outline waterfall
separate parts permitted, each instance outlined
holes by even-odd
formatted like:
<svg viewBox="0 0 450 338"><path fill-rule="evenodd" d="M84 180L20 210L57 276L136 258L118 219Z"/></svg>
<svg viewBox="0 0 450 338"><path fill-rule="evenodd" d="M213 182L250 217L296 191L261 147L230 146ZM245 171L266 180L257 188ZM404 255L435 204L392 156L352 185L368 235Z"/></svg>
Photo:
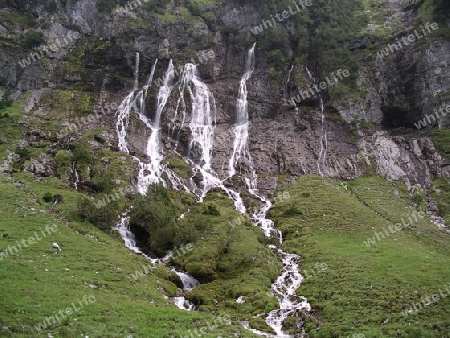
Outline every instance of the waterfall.
<svg viewBox="0 0 450 338"><path fill-rule="evenodd" d="M197 74L197 67L189 63L184 66L180 82L180 98L179 103L186 108L186 101L184 95L187 91L191 104L191 112L188 126L191 132L191 136L188 147L190 159L195 163L198 170L203 174L202 191L202 196L206 194L211 188L218 185L216 176L211 167L212 153L216 113L216 104L213 96L206 85L199 78Z"/></svg>
<svg viewBox="0 0 450 338"><path fill-rule="evenodd" d="M292 64L288 72L287 77L285 84L287 86L289 84L291 76L291 72L292 72L294 68L294 64L293 66Z"/></svg>
<svg viewBox="0 0 450 338"><path fill-rule="evenodd" d="M199 172L203 179L200 191L197 195L201 201L206 194L213 188L221 188L234 202L236 209L245 214L245 207L240 195L236 192L226 187L212 168L211 164L214 139L214 134L216 115L216 105L215 100L207 85L200 80L197 73L197 68L195 65L188 63L183 68L180 81L178 85L180 97L178 101L175 116L172 121L173 125L179 114L178 109L182 110L182 117L181 126L187 123L191 133L188 149L189 148L188 160L191 164L195 172ZM191 103L189 120L186 122L188 107L187 102ZM185 94L189 95L189 99L186 100Z"/></svg>
<svg viewBox="0 0 450 338"><path fill-rule="evenodd" d="M234 139L233 148L233 152L229 162L229 177L231 177L236 173L235 169L238 163L243 162L247 166L251 173L250 178L245 178L245 182L249 193L258 199L262 202L262 206L251 215L253 223L261 228L267 238L271 238L273 234L278 238L280 245L282 242L282 235L280 231L275 229L274 222L266 218L267 213L273 204L258 193L257 186L257 176L253 166L253 162L248 147L248 105L247 96L248 92L246 83L251 76L254 70L254 51L256 44L255 42L248 53L246 61L245 72L241 79L237 103L236 125L233 129ZM305 297L296 296L296 291L300 285L303 279L302 275L298 272L298 266L299 256L293 254L289 254L274 246L270 245L269 247L276 252L278 256L283 263L283 268L281 274L272 285L271 289L273 293L277 298L279 303L279 308L270 312L266 318L266 322L276 333L278 337L286 337L282 330L283 321L289 316L301 310L310 310L310 306ZM243 326L253 332L262 336L269 336L257 330L251 329L248 323L242 322Z"/></svg>
<svg viewBox="0 0 450 338"><path fill-rule="evenodd" d="M214 132L216 115L216 104L213 96L206 85L198 78L196 65L188 63L184 67L180 84L180 98L185 107L185 102L183 94L186 90L189 94L192 106L190 120L188 125L191 131L191 138L189 146L189 155L196 154L197 160L203 170L211 170L211 160L214 136Z"/></svg>
<svg viewBox="0 0 450 338"><path fill-rule="evenodd" d="M140 61L139 54L140 56L139 52L136 52L135 57L135 63L134 78L135 82L134 83L134 90L136 90L138 89L138 85L139 79L138 81L139 75L139 63Z"/></svg>
<svg viewBox="0 0 450 338"><path fill-rule="evenodd" d="M319 174L323 177L324 175L323 171L326 171L326 165L327 149L328 145L327 132L327 123L325 114L324 110L324 106L322 97L320 97L321 120L321 128L320 143L320 147L318 161L317 165Z"/></svg>
<svg viewBox="0 0 450 338"><path fill-rule="evenodd" d="M328 144L327 133L327 124L324 107L322 96L318 93L319 97L321 113L321 131L319 139L320 146L319 151L317 165L318 173L323 177L326 170L326 166L327 148ZM312 75L307 66L306 67L306 71L310 80L314 83L316 83L316 79Z"/></svg>
<svg viewBox="0 0 450 338"><path fill-rule="evenodd" d="M130 222L130 218L128 215L128 210L122 214L118 223L113 229L118 231L122 238L126 247L135 253L141 255L147 259L154 264L165 266L165 260L167 257L170 258L170 255L162 259L154 259L147 255L142 252L138 246L137 248L136 240L134 234L130 230L129 226ZM183 291L186 292L191 290L198 286L199 282L194 278L186 273L177 271L174 267L170 270L178 275L183 285ZM173 296L172 300L177 307L184 310L191 311L195 309L195 307L191 302L187 300L182 296L174 297Z"/></svg>
<svg viewBox="0 0 450 338"><path fill-rule="evenodd" d="M153 79L156 67L158 61L157 57L152 67L150 75L146 83L143 88L145 89L143 90L147 90L149 86L150 86L153 81Z"/></svg>
<svg viewBox="0 0 450 338"><path fill-rule="evenodd" d="M127 134L127 130L129 122L129 118L131 113L131 111L134 105L134 90L128 94L118 107L117 112L118 117L116 124L116 129L118 137L118 147L120 151L128 154L129 152L128 146L126 138Z"/></svg>
<svg viewBox="0 0 450 338"><path fill-rule="evenodd" d="M298 271L298 262L300 259L298 255L286 253L280 249L276 249L284 265L281 274L271 286L271 290L278 299L280 308L270 312L266 319L266 321L271 328L275 331L278 337L290 337L289 335L285 335L282 330L282 326L284 321L288 316L292 316L302 310L310 311L311 307L306 298L302 296L297 296L296 291L300 286L303 279L302 275Z"/></svg>
<svg viewBox="0 0 450 338"><path fill-rule="evenodd" d="M172 61L169 63L163 83L159 90L157 100L157 106L154 121L152 122L148 119L145 113L145 100L147 96L147 90L153 80L157 59L154 63L149 77L143 89L138 90L139 64L139 53L136 53L135 78L135 86L132 91L128 94L118 107L117 114L118 116L116 124L116 128L118 136L118 147L121 152L129 153L128 144L126 138L131 113L136 112L140 120L151 130L151 134L148 140L145 153L149 158L149 163L145 163L135 156L133 158L139 163L138 186L138 192L145 194L150 183L164 183L161 178L161 167L160 163L163 158L160 149L160 140L159 135L161 114L166 104L172 89L172 82L174 75L174 70Z"/></svg>
<svg viewBox="0 0 450 338"><path fill-rule="evenodd" d="M229 162L229 178L236 174L235 168L239 162L243 162L253 169L252 160L248 148L248 129L249 125L248 116L248 103L247 98L248 92L246 83L253 73L255 64L254 53L256 42L255 42L249 51L246 60L245 67L245 71L240 81L240 86L238 94L237 103L236 125L233 128L234 139L232 155Z"/></svg>
<svg viewBox="0 0 450 338"><path fill-rule="evenodd" d="M176 119L181 119L181 129L186 123L191 133L188 146L189 154L186 159L192 166L195 172L201 174L203 179L200 192L196 194L200 202L211 188L221 188L234 202L235 208L242 213L247 212L240 194L227 187L214 171L211 166L216 114L216 105L213 95L206 84L202 82L198 75L196 66L189 63L184 66L180 80L176 85L172 83L176 73L171 59L157 97L157 106L153 121L145 115L145 102L148 87L151 85L157 60L156 60L149 78L142 90L134 89L123 101L119 107L116 126L119 142L119 149L124 152L129 152L126 136L131 112L135 111L140 119L150 129L151 134L147 141L146 153L150 161L145 163L134 157L139 163L138 191L144 195L150 183L165 183L160 176L163 172L171 182L178 182L184 189L189 190L174 173L160 164L163 158L160 147L161 114L175 86L180 91L174 118L171 122L174 133ZM267 237L277 236L281 245L282 241L281 232L275 228L273 221L266 218L267 213L272 205L270 201L259 194L257 187L257 178L248 146L249 126L248 116L247 83L253 73L255 65L254 54L256 43L254 43L247 55L244 74L241 78L237 102L236 123L232 130L234 136L232 153L228 165L231 178L236 172L236 167L241 164L246 165L251 174L245 178L246 186L250 194L262 202L262 206L251 215L253 223L261 228ZM266 322L279 336L283 336L282 325L285 319L301 310L311 310L305 297L297 296L295 292L303 279L298 270L298 255L289 254L274 246L270 246L277 254L284 265L281 274L271 286L272 291L279 301L279 309L270 312L266 318ZM142 254L136 243L133 235L129 229L129 217L125 213L116 228L122 236L127 247L137 253ZM173 270L180 277L184 291L188 291L199 283L187 274ZM192 310L194 306L181 297L176 297L172 300L180 308ZM138 60L135 71L135 85L138 77ZM158 264L164 264L164 260L155 260L143 255Z"/></svg>
<svg viewBox="0 0 450 338"><path fill-rule="evenodd" d="M112 229L118 231L122 238L126 247L132 251L138 254L142 255L148 259L153 263L157 263L157 260L153 259L146 255L137 247L136 240L134 235L131 231L129 227L130 221L130 217L127 210L121 216L119 221L117 225Z"/></svg>
<svg viewBox="0 0 450 338"><path fill-rule="evenodd" d="M140 163L138 179L138 190L141 194L145 194L149 185L153 183L164 183L161 177L161 161L164 159L160 149L160 127L161 115L164 108L171 93L173 86L172 82L175 75L172 59L170 60L164 79L163 85L160 87L157 98L157 107L153 122L148 125L151 130L151 135L147 141L146 154L149 157L150 163ZM141 113L140 116L144 116Z"/></svg>
<svg viewBox="0 0 450 338"><path fill-rule="evenodd" d="M77 190L78 188L79 177L78 174L76 167L76 162L75 160L72 164L72 170L74 174L74 189Z"/></svg>

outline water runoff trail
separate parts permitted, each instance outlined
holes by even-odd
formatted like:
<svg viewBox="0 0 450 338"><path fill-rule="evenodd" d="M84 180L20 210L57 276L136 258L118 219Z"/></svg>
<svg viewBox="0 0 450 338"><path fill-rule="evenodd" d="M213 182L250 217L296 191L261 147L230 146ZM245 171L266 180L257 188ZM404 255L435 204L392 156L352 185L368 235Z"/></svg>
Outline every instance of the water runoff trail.
<svg viewBox="0 0 450 338"><path fill-rule="evenodd" d="M119 150L129 153L126 137L130 116L134 111L151 132L147 142L146 153L149 159L148 163L140 161L137 157L133 157L139 163L138 188L139 193L145 193L149 184L158 183L166 185L165 178L172 181L172 186L181 186L196 196L199 201L213 188L221 188L234 202L235 208L243 214L247 212L242 199L239 193L227 187L214 171L211 164L214 139L216 108L214 97L206 84L202 82L198 75L196 66L189 63L184 66L178 82L174 83L175 72L171 60L167 69L163 83L158 92L156 111L154 121L150 121L145 115L145 100L148 88L151 84L157 61L155 61L148 81L142 89L138 89L138 72L135 72L135 88L123 101L119 107L116 127L119 141ZM257 176L248 146L249 127L247 82L253 74L255 64L254 55L256 42L248 52L244 74L241 79L237 101L236 123L233 129L234 140L232 154L228 164L229 178L237 173L236 168L244 166L248 171L243 175L248 191L262 202L262 206L250 216L254 224L261 227L267 237L276 236L281 244L282 240L281 232L275 229L273 222L265 217L272 203L259 193L257 187ZM202 178L200 186L191 190L173 173L166 166L161 166L161 162L164 157L160 144L161 115L169 97L176 87L179 96L174 117L171 124L175 125L175 119L181 119L181 126L187 125L190 131L189 154L185 159ZM298 311L311 310L306 298L296 295L296 290L300 285L303 278L298 271L299 256L287 253L275 246L270 246L277 254L284 265L280 275L270 288L279 301L279 309L270 312L265 320L276 333L275 337L289 337L282 332L282 323L287 317L296 315ZM118 223L117 228L127 246L136 253L143 254L136 246L134 237L129 228L129 218L126 212ZM199 284L195 279L181 272L177 272L184 285L183 289L187 291ZM180 308L192 309L192 305L186 302L184 297L173 299ZM241 324L261 336L274 337L274 335L251 329L246 322ZM162 262L148 258L156 263Z"/></svg>
<svg viewBox="0 0 450 338"><path fill-rule="evenodd" d="M327 128L327 124L324 107L323 99L319 92L319 102L321 113L321 130L319 140L320 145L319 150L317 165L318 173L323 177L326 170L326 162L328 142ZM316 85L316 80L311 73L306 65L306 71L310 80Z"/></svg>
<svg viewBox="0 0 450 338"><path fill-rule="evenodd" d="M158 59L154 63L149 77L142 89L139 89L139 53L136 53L135 74L135 82L133 90L127 95L118 108L116 128L118 139L119 150L129 154L127 139L127 130L132 112L137 116L151 132L150 136L147 141L146 152L149 159L148 163L141 161L137 156L133 156L139 167L137 189L139 193L145 194L149 185L153 183L160 183L165 184L161 174L164 169L161 165L163 158L160 148L160 137L159 133L161 126L161 114L166 104L173 87L174 70L172 61L170 61L165 75L163 83L159 90L157 98L157 106L153 122L145 115L145 100L147 96L147 92L152 83ZM129 210L122 214L120 219L115 228L121 236L126 246L132 251L143 256L155 264L165 265L170 257L167 256L162 259L154 259L143 253L137 246L134 234L130 230ZM199 284L199 282L187 274L171 268L179 277L183 285L183 291L189 291ZM190 310L194 309L193 304L187 301L184 297L180 296L172 299L177 306L181 309ZM178 183L182 181L175 174L168 171L168 176Z"/></svg>
<svg viewBox="0 0 450 338"><path fill-rule="evenodd" d="M236 165L243 164L247 169L244 179L248 190L251 194L262 202L262 206L251 215L253 223L261 228L267 237L277 236L280 246L282 243L282 235L280 231L275 229L274 222L266 218L267 213L273 204L263 196L259 194L257 187L257 176L250 153L248 145L249 128L248 102L247 95L248 95L247 82L253 74L255 63L254 57L255 43L251 48L248 53L245 65L245 70L240 82L240 86L237 101L236 124L233 129L234 139L232 155L229 162L229 176L232 177L236 172ZM288 317L298 315L300 311L310 311L311 307L306 298L296 294L296 290L300 287L303 278L299 271L298 265L300 257L296 255L287 253L273 245L268 246L275 252L283 263L283 267L280 275L271 286L272 293L277 297L279 305L279 309L273 310L267 315L266 320L267 324L275 331L276 335L268 334L251 328L248 323L243 322L244 327L261 336L268 337L291 337L283 332L282 328L284 320Z"/></svg>

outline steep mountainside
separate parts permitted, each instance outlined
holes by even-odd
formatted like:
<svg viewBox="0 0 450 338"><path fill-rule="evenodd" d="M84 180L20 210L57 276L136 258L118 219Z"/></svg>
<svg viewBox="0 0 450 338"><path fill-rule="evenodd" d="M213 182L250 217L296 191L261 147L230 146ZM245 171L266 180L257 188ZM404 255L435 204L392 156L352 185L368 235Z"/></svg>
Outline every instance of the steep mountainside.
<svg viewBox="0 0 450 338"><path fill-rule="evenodd" d="M229 317L217 328L208 327L201 335L276 336L359 337L444 337L450 335L445 298L421 320L399 315L409 305L443 286L447 277L450 211L450 5L444 0L310 0L306 1L274 0L0 0L0 170L4 192L1 208L2 258L7 307L0 314L0 330L11 336L33 336L35 323L63 307L67 285L77 285L68 296L76 300L88 293L78 284L93 285L103 299L88 309L81 327L70 318L48 326L43 332L57 336L97 336L174 337L204 327L212 315ZM44 272L30 271L30 263L69 258L78 271L71 283L64 277L54 302L48 291L28 296L35 301L32 307L15 300L14 281L7 275L25 273L22 291L42 280L52 283ZM71 252L36 254L30 250L14 255L10 248L47 222L56 222L65 229L57 236ZM145 270L145 282L128 283L129 275L107 273L103 280L83 277L82 261L91 262L100 274L109 268L103 259L123 269L146 261L146 256L157 271ZM420 211L424 216L399 230L386 230ZM90 256L90 240L107 245L121 252L112 254L96 247ZM145 258L126 254L125 248L118 249L121 240ZM161 325L150 329L144 321L161 315ZM196 312L177 312L167 298L182 308L195 306ZM150 288L137 305L131 304L141 288ZM147 300L168 312L163 314L152 308L146 309ZM122 310L126 315L109 333ZM323 268L305 276L315 263ZM169 317L174 316L181 327L174 328ZM67 268L59 261L58 270Z"/></svg>

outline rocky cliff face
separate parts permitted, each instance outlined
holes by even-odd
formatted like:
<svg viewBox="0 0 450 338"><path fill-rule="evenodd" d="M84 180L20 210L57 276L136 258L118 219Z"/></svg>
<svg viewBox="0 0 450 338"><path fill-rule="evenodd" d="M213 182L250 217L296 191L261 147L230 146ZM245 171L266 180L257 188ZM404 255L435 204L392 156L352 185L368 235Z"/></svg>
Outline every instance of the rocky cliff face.
<svg viewBox="0 0 450 338"><path fill-rule="evenodd" d="M294 106L285 103L298 93L299 89L313 85L306 72L307 56L292 57L282 70L276 71L268 62L267 51L256 47L256 68L248 83L249 114L251 122L249 147L259 179L259 185L268 196L275 189L301 175L315 173L341 179L357 177L369 169L392 180L405 180L411 189L417 184L428 191L435 177L450 177L450 163L439 154L427 134L415 130L414 123L450 103L449 40L435 36L421 40L381 58L376 53L385 48L380 39L367 34L355 40L353 50L362 59L357 79L360 94L328 95L327 91L320 92L325 101L324 119L320 110L319 97ZM51 104L46 95L36 95L44 88L91 93L91 109L113 103L118 105L133 86L134 60L136 50L141 54L139 82L144 84L157 57L155 79L163 77L170 58L178 68L189 62L197 64L200 76L214 95L217 106L213 167L222 178L226 177L223 164L228 162L233 141L229 131L235 122L236 100L246 54L251 42L265 39L250 32L264 17L252 3L204 6L202 12L212 13L201 17L185 16L185 9L174 1L166 5L166 15L157 19L140 5L123 15L118 6L112 13L100 12L94 0L71 1L67 0L55 1L56 8L51 11L43 4L10 0L0 10L4 17L17 12L28 13L37 23L37 29L43 33L48 43L80 32L81 37L64 44L56 50L22 68L17 61L29 57L29 52L12 43L13 39L21 40L25 31L32 29L7 20L0 23L0 34L3 44L0 53L0 85L16 90L15 97L25 91L32 91L28 98L28 110L36 116L52 111ZM398 1L388 1L383 8L389 15L384 23L387 28L399 21L412 33L419 5L404 6ZM163 141L166 153L175 151L182 156L188 156L187 130L180 130L180 142L175 150L168 128L177 103L176 94L170 97L163 115ZM147 133L138 122L133 120L129 132L131 151L144 159ZM116 148L115 115L109 114L86 124L86 128L108 126L103 145ZM153 114L158 87L152 86L147 104L149 118ZM435 122L442 128L448 126L450 119L448 115ZM290 23L288 19L282 26L289 32ZM61 117L62 126L71 122ZM34 170L40 166L36 163L28 170ZM404 128L394 132L390 128Z"/></svg>

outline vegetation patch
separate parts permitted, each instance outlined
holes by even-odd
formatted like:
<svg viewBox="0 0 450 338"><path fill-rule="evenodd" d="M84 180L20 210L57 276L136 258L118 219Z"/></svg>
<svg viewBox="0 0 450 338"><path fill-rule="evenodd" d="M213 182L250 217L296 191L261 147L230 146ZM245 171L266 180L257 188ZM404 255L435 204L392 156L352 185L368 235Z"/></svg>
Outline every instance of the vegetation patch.
<svg viewBox="0 0 450 338"><path fill-rule="evenodd" d="M425 296L435 294L446 285L450 276L448 270L450 247L449 236L426 218L413 217L424 209L416 209L404 184L390 183L380 177L366 177L346 182L347 189L334 181L314 176L305 176L286 188L292 198L276 203L270 214L285 237L284 245L288 251L299 254L302 258L300 270L318 263L327 263L328 269L305 280L296 293L307 297L317 315L316 320L307 319L306 328L311 337L342 337L362 332L367 337L432 337L446 335L450 329L449 314L450 297L443 298L438 302L423 308L417 315L405 316L401 312L410 308L412 304L420 302ZM296 215L288 212L293 203L303 212ZM409 223L398 231L391 231L393 225L404 222ZM307 198L303 197L304 192L311 195Z"/></svg>

